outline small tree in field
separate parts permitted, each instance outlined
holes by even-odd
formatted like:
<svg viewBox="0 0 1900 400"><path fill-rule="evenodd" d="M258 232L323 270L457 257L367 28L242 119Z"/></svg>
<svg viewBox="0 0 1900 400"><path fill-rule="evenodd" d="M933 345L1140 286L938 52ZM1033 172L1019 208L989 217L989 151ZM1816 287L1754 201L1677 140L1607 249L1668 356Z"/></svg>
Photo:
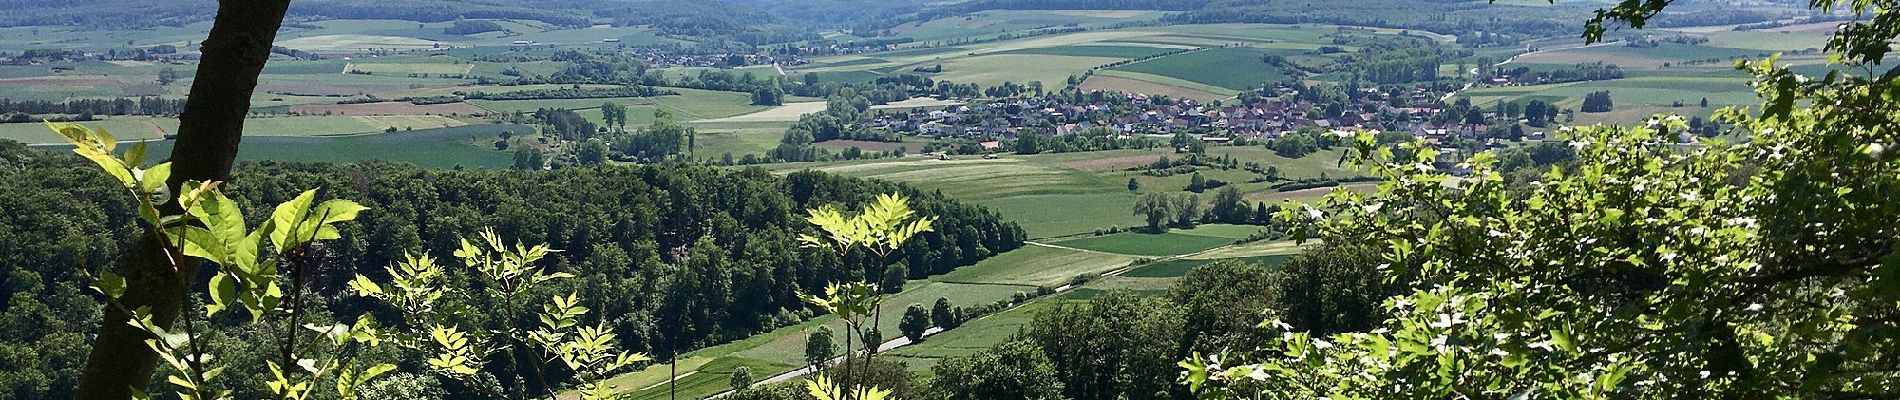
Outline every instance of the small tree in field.
<svg viewBox="0 0 1900 400"><path fill-rule="evenodd" d="M929 311L923 306L919 304L911 304L907 309L899 324L899 328L905 337L914 342L922 340L925 333L931 326Z"/></svg>
<svg viewBox="0 0 1900 400"><path fill-rule="evenodd" d="M1149 230L1157 233L1165 231L1167 224L1175 214L1174 209L1175 203L1167 193L1151 192L1144 194L1138 198L1133 207L1133 214L1144 217Z"/></svg>
<svg viewBox="0 0 1900 400"><path fill-rule="evenodd" d="M743 390L750 387L754 382L749 368L743 365L736 368L730 375L730 385L734 391Z"/></svg>
<svg viewBox="0 0 1900 400"><path fill-rule="evenodd" d="M933 304L930 314L932 324L943 329L949 329L953 328L958 324L956 312L947 298L941 297Z"/></svg>
<svg viewBox="0 0 1900 400"><path fill-rule="evenodd" d="M815 371L821 371L836 354L834 335L831 329L827 326L820 326L818 330L808 335L805 350L805 361Z"/></svg>

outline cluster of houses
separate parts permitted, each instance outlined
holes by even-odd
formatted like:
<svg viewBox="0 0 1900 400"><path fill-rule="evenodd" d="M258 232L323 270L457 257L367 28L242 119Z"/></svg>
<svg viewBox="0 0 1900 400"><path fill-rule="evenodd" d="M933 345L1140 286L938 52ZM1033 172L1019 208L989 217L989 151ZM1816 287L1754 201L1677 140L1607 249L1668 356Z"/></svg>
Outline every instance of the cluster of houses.
<svg viewBox="0 0 1900 400"><path fill-rule="evenodd" d="M1446 111L1446 105L1436 100L1440 95L1420 88L1416 93L1401 93L1415 100L1400 108L1386 102L1366 100L1335 116L1323 116L1312 101L1286 99L1294 96L1264 98L1249 104L1235 104L1233 100L1210 104L1187 99L1162 102L1141 93L1078 103L1060 95L980 101L971 104L876 115L866 122L872 127L915 136L979 140L1013 140L1020 132L1034 132L1044 135L1071 135L1099 132L1099 128L1125 138L1140 136L1167 137L1179 132L1190 133L1209 143L1278 138L1297 131L1310 130L1340 134L1363 130L1373 132L1401 130L1432 140L1458 136L1480 138L1492 129L1484 124L1432 123L1433 117Z"/></svg>
<svg viewBox="0 0 1900 400"><path fill-rule="evenodd" d="M798 65L806 62L794 56L781 54L772 54L764 52L747 54L709 53L703 54L673 50L650 48L632 48L623 52L656 68L681 67L717 67L728 68L761 65Z"/></svg>

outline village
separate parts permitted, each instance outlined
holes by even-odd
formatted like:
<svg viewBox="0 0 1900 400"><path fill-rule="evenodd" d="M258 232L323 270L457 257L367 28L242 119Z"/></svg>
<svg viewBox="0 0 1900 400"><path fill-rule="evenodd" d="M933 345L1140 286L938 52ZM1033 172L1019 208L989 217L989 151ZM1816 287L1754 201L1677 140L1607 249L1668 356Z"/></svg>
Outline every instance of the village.
<svg viewBox="0 0 1900 400"><path fill-rule="evenodd" d="M1076 93L1053 93L1023 98L979 100L966 104L893 113L879 112L864 122L871 128L926 138L972 140L989 149L1001 149L999 141L1015 140L1023 131L1048 136L1111 134L1123 139L1142 137L1166 139L1183 132L1209 144L1256 143L1304 131L1344 136L1362 131L1374 134L1403 131L1432 145L1500 147L1510 141L1542 141L1550 124L1530 121L1502 110L1481 110L1462 100L1448 105L1440 100L1445 94L1426 87L1367 88L1348 105L1339 100L1316 101L1302 97L1295 88L1279 84L1241 98L1207 102L1145 95L1104 92Z"/></svg>

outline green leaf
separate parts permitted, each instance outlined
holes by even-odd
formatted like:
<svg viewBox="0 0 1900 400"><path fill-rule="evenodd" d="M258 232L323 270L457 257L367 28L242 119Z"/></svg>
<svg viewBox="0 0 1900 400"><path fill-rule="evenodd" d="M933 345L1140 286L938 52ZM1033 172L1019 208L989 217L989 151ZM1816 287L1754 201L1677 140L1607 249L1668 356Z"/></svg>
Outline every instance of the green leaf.
<svg viewBox="0 0 1900 400"><path fill-rule="evenodd" d="M356 291L359 296L370 297L379 296L384 293L383 289L377 284L365 276L358 274L354 278L348 285Z"/></svg>
<svg viewBox="0 0 1900 400"><path fill-rule="evenodd" d="M397 369L397 366L390 364L377 364L366 369L359 377L358 382L361 383Z"/></svg>
<svg viewBox="0 0 1900 400"><path fill-rule="evenodd" d="M228 244L243 240L246 234L246 228L241 211L235 202L218 190L212 190L208 196L198 199L188 213L202 222L219 242Z"/></svg>
<svg viewBox="0 0 1900 400"><path fill-rule="evenodd" d="M142 165L147 152L147 142L137 142L129 148L125 154L124 159L125 163L132 166L137 166Z"/></svg>
<svg viewBox="0 0 1900 400"><path fill-rule="evenodd" d="M231 263L230 253L225 243L208 230L193 226L184 226L180 231L184 239L183 251L185 255L209 260L220 265L226 265Z"/></svg>
<svg viewBox="0 0 1900 400"><path fill-rule="evenodd" d="M368 210L369 208L352 201L340 199L333 199L322 203L310 212L312 218L321 218L315 223L324 224L329 224L354 220L361 211Z"/></svg>
<svg viewBox="0 0 1900 400"><path fill-rule="evenodd" d="M270 239L280 250L284 250L295 247L314 236L315 227L307 226L302 226L303 218L308 213L317 191L313 189L304 192L295 198L277 205L272 215Z"/></svg>
<svg viewBox="0 0 1900 400"><path fill-rule="evenodd" d="M229 307L238 296L238 282L230 277L228 273L217 273L211 278L209 286L212 303L207 306L207 316L214 316Z"/></svg>
<svg viewBox="0 0 1900 400"><path fill-rule="evenodd" d="M123 277L109 271L105 271L100 274L98 279L92 287L110 298L116 299L123 295L126 287L126 282Z"/></svg>
<svg viewBox="0 0 1900 400"><path fill-rule="evenodd" d="M1560 349L1566 352L1574 355L1577 351L1577 347L1572 336L1561 329L1552 329L1550 333L1552 338L1551 339L1552 344L1556 346Z"/></svg>
<svg viewBox="0 0 1900 400"><path fill-rule="evenodd" d="M155 165L150 168L140 171L137 177L141 190L154 195L153 202L157 204L163 204L173 200L172 196L167 192L167 182L171 173L172 164L168 162Z"/></svg>

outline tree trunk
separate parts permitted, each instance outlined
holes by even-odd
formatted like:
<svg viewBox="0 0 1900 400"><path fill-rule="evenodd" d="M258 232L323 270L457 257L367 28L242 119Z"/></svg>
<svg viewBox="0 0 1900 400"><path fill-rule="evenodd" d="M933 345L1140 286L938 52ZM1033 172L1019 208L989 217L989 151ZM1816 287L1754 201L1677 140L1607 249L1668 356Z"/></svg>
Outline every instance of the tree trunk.
<svg viewBox="0 0 1900 400"><path fill-rule="evenodd" d="M173 172L168 183L175 194L183 181L228 181L253 93L290 0L220 0L218 12L210 32L201 45L201 58L181 120L171 158ZM131 389L148 387L157 366L157 356L143 343L150 335L128 324L128 316L108 306L76 391L78 400L122 400L131 398ZM161 251L156 238L147 235L115 269L128 281L125 295L119 300L132 310L147 306L158 326L172 326L182 311L193 268L175 271ZM173 201L161 206L162 213L174 215L183 213Z"/></svg>

